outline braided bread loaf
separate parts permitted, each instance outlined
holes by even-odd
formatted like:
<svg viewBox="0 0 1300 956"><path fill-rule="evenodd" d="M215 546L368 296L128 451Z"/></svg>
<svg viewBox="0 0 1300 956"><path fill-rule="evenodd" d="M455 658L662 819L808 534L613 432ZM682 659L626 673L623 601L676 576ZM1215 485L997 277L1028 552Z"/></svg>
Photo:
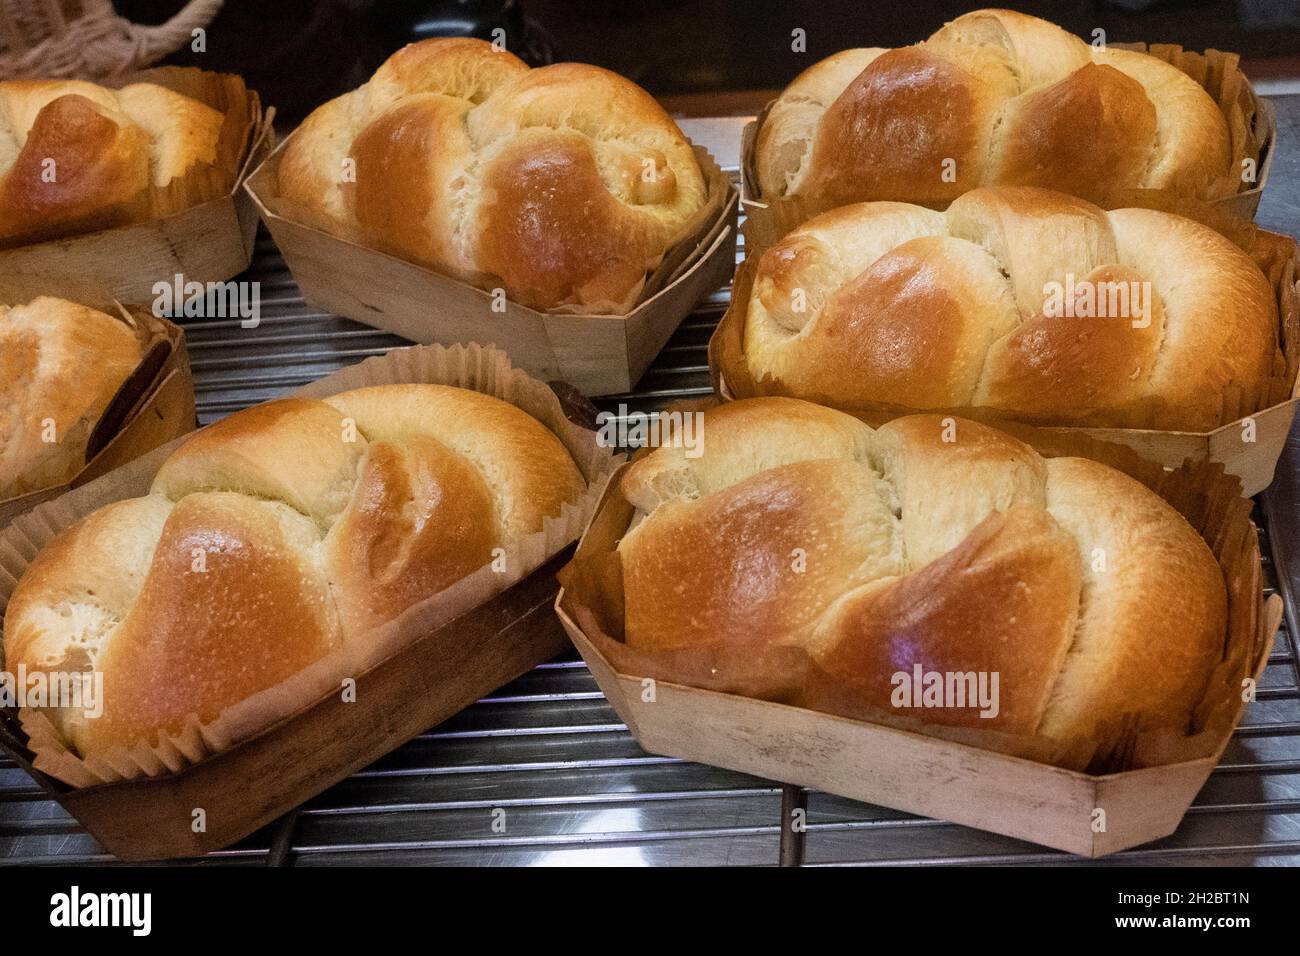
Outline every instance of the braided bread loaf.
<svg viewBox="0 0 1300 956"><path fill-rule="evenodd" d="M757 266L744 325L744 356L754 380L767 380L766 390L852 409L876 405L923 409L979 407L1037 423L1195 430L1209 430L1239 415L1235 395L1249 395L1271 376L1277 349L1277 305L1271 286L1252 259L1231 242L1200 223L1144 208L1104 211L1075 197L1027 187L971 190L943 212L892 202L852 204L814 218L766 251Z"/></svg>
<svg viewBox="0 0 1300 956"><path fill-rule="evenodd" d="M494 549L542 528L543 520L583 493L585 482L562 442L541 423L509 403L471 390L435 385L388 385L341 392L323 401L291 399L257 405L198 432L165 461L147 496L106 505L61 534L38 555L14 590L3 624L6 665L34 671L101 671L105 705L98 719L68 708L47 712L66 740L83 757L180 732L190 717L209 723L224 709L285 679L492 561Z"/></svg>
<svg viewBox="0 0 1300 956"><path fill-rule="evenodd" d="M141 362L141 343L135 331L122 320L74 302L42 296L23 306L0 306L0 501L70 480L83 467L89 438L113 396Z"/></svg>
<svg viewBox="0 0 1300 956"><path fill-rule="evenodd" d="M758 132L754 161L762 197L809 196L837 203L890 199L939 206L980 185L1030 185L1058 189L1109 206L1108 197L1142 187L1210 198L1234 194L1240 183L1232 163L1228 125L1215 102L1196 81L1175 67L1147 54L1092 46L1046 21L996 8L964 14L918 45L895 49L855 49L841 52L808 68L779 96Z"/></svg>
<svg viewBox="0 0 1300 956"><path fill-rule="evenodd" d="M149 189L162 187L187 173L195 163L215 164L224 115L207 105L163 87L146 83L132 84L116 90L81 81L59 80L37 81L16 80L0 83L0 241L38 232L43 236L106 228L150 218Z"/></svg>
<svg viewBox="0 0 1300 956"><path fill-rule="evenodd" d="M483 288L504 287L511 299L535 308L587 312L626 311L634 304L648 272L677 240L705 202L705 182L690 144L657 102L629 80L591 65L561 64L532 70L510 53L472 39L433 39L407 46L388 59L367 84L316 109L287 143L278 173L279 194L313 225L445 272Z"/></svg>
<svg viewBox="0 0 1300 956"><path fill-rule="evenodd" d="M1204 541L1173 508L1140 483L1107 466L1079 458L1045 459L1011 436L975 422L926 414L899 418L876 430L841 412L791 399L759 398L731 403L705 412L703 455L689 458L683 448L660 447L625 472L621 492L637 508L634 524L620 542L627 645L650 653L711 649L772 688L781 688L793 668L791 649L811 657L812 674L833 682L855 703L889 712L897 672L999 674L999 707L993 718L951 703L923 712L926 721L1109 746L1108 734L1158 727L1184 730L1223 648L1227 596L1221 571ZM804 688L765 691L798 704Z"/></svg>

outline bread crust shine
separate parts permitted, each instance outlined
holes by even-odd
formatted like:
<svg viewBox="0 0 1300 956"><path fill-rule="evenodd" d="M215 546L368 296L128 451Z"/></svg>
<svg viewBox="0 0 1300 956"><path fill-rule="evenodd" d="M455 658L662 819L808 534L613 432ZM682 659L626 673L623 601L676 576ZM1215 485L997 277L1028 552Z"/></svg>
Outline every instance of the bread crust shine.
<svg viewBox="0 0 1300 956"><path fill-rule="evenodd" d="M1103 210L1073 196L1027 186L972 189L942 213L891 201L843 206L808 221L766 251L758 262L744 320L744 357L759 388L849 409L982 409L1033 423L1207 431L1233 420L1263 395L1278 357L1276 297L1268 280L1251 258L1227 238L1192 220L1148 209Z"/></svg>
<svg viewBox="0 0 1300 956"><path fill-rule="evenodd" d="M285 148L278 172L279 196L311 224L487 288L503 287L512 300L537 309L623 313L632 308L648 273L683 234L705 202L705 182L690 143L654 99L627 79L592 65L560 64L532 69L509 53L473 39L431 39L399 49L361 88L321 106L306 119Z"/></svg>
<svg viewBox="0 0 1300 956"><path fill-rule="evenodd" d="M155 84L139 83L115 90L82 81L58 80L18 80L0 82L0 240L20 241L27 236L45 238L112 227L149 218L150 187L163 188L198 164L215 164L224 115L208 105Z"/></svg>
<svg viewBox="0 0 1300 956"><path fill-rule="evenodd" d="M837 204L890 199L940 207L979 185L1022 185L1058 189L1104 205L1134 189L1157 189L1206 199L1235 194L1240 183L1232 164L1228 126L1217 104L1195 80L1174 66L1146 54L1093 46L1046 21L1008 10L986 9L964 14L919 44L891 50L847 50L807 68L775 101L757 135L755 163L761 197L806 196Z"/></svg>
<svg viewBox="0 0 1300 956"><path fill-rule="evenodd" d="M658 654L714 648L717 660L754 662L737 680L739 689L772 688L785 700L802 701L772 668L790 667L789 649L801 649L813 663L812 680L858 707L895 713L896 674L998 675L997 713L947 700L920 715L927 723L1048 737L1071 749L1105 754L1135 729L1185 732L1223 647L1228 605L1222 573L1207 545L1174 508L1136 480L1097 462L1074 458L1045 459L1008 434L972 421L934 415L910 415L873 430L845 413L789 399L756 397L705 411L703 456L689 460L680 449L659 448L625 471L621 490L638 511L618 546L622 569L625 641L632 651ZM727 673L711 675L725 690Z"/></svg>
<svg viewBox="0 0 1300 956"><path fill-rule="evenodd" d="M346 642L353 642L494 560L494 550L535 531L585 490L583 477L559 438L517 406L471 390L439 385L389 385L343 392L323 401L291 399L265 403L231 416L193 435L162 465L147 496L107 505L60 534L35 558L14 590L3 623L7 666L35 671L101 671L104 676L103 716L91 719L72 707L46 711L75 752L87 758L182 731L188 720L213 721L225 708L286 679Z"/></svg>
<svg viewBox="0 0 1300 956"><path fill-rule="evenodd" d="M141 346L135 331L120 319L76 303L50 297L40 297L26 304L12 307L0 306L0 501L68 481L82 468L90 435L114 395L141 362Z"/></svg>

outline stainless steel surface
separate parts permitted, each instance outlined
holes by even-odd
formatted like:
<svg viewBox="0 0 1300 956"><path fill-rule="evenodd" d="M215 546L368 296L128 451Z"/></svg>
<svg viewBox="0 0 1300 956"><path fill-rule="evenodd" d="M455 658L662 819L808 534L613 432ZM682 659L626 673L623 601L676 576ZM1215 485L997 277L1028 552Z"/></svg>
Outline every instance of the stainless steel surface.
<svg viewBox="0 0 1300 956"><path fill-rule="evenodd" d="M781 784L644 753L609 708L581 660L569 652L519 679L311 801L296 815L201 863L266 865L427 864L776 864L779 858L782 815ZM1174 836L1091 865L1209 864L1262 865L1300 862L1300 664L1289 616L1267 668L1262 688L1218 768ZM402 343L397 338L306 307L269 238L262 236L248 279L262 282L262 326L246 331L235 322L193 322L189 328L201 418L204 423ZM1006 838L814 792L807 794L806 865L989 863L1068 865L1087 862ZM13 763L0 759L0 863L109 863L111 859ZM679 397L708 394L706 341L728 300L725 290L708 298L682 325L633 394L599 401L607 409L653 410ZM1293 444L1282 467L1289 479L1269 498L1286 545L1277 553L1289 563L1300 545L1300 444ZM1292 137L1300 114L1300 98L1291 98L1285 113ZM1285 580L1300 595L1300 566L1287 564ZM1296 208L1281 204L1275 214L1294 223ZM1266 566L1270 591L1276 580L1271 559ZM735 153L719 157L734 168Z"/></svg>

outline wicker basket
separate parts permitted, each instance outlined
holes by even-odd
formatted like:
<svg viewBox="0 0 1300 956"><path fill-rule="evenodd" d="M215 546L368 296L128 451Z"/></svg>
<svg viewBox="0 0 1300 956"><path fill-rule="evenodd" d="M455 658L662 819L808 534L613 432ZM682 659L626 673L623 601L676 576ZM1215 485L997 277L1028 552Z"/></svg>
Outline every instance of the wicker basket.
<svg viewBox="0 0 1300 956"><path fill-rule="evenodd" d="M192 41L192 30L206 26L221 8L224 0L190 0L178 14L159 26L142 26L117 15L110 0L4 0L0 5L0 80L21 77L54 77L102 80L148 66Z"/></svg>

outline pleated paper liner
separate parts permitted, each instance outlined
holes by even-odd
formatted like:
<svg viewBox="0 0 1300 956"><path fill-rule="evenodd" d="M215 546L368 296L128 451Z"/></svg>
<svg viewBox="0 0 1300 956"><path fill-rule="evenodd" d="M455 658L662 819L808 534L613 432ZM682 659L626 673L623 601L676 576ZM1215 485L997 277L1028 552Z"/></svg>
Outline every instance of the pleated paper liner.
<svg viewBox="0 0 1300 956"><path fill-rule="evenodd" d="M1270 102L1257 95L1241 70L1238 55L1215 50L1195 54L1174 44L1111 44L1116 48L1146 53L1175 66L1199 83L1218 105L1228 126L1231 163L1215 189L1216 199L1204 201L1172 191L1137 188L1114 198L1107 208L1142 207L1176 211L1223 231L1254 220L1271 165L1276 141L1276 117ZM772 106L771 102L743 132L741 160L741 207L747 218L744 228L747 255L757 256L801 224L838 204L808 197L763 197L758 185L754 151L758 131ZM1243 178L1243 160L1251 160L1254 179Z"/></svg>
<svg viewBox="0 0 1300 956"><path fill-rule="evenodd" d="M163 187L152 186L127 209L0 242L0 301L20 301L45 293L76 299L91 297L114 298L129 304L145 304L155 299L154 284L181 275L190 282L224 281L244 270L251 258L258 214L240 187L244 178L273 147L273 109L264 112L257 92L247 89L241 77L184 67L162 67L139 72L113 82L116 87L146 81L174 90L224 112L215 164L198 164Z"/></svg>
<svg viewBox="0 0 1300 956"><path fill-rule="evenodd" d="M88 760L71 753L45 715L24 708L20 717L36 769L77 788L179 773L255 737L261 741L282 733L295 715L338 698L344 677L356 678L402 657L414 642L438 634L449 622L489 602L525 578L581 535L604 483L618 461L612 450L599 446L596 434L569 422L556 395L546 385L511 367L503 352L473 345L448 349L434 346L398 349L336 373L293 393L297 397L318 398L363 386L413 382L438 383L473 389L512 403L542 422L565 444L589 484L589 490L536 533L506 545L503 572L487 565L440 593L413 606L395 620L361 635L348 635L342 647L291 678L230 707L210 722L194 715L179 733ZM178 441L92 484L41 507L0 534L0 601L6 602L31 560L54 536L85 515L110 502L145 494L158 468L182 442ZM336 718L363 741L368 731L363 706L341 704ZM470 668L474 648L457 648L458 666ZM460 673L425 675L424 680L459 681ZM385 705L420 709L420 700L389 701ZM474 688L468 703L497 686ZM542 661L516 661L520 673ZM449 648L454 647L455 634L443 634ZM412 729L412 736L440 717Z"/></svg>
<svg viewBox="0 0 1300 956"><path fill-rule="evenodd" d="M120 303L89 300L81 303L119 317L135 330L142 347L142 359L136 370L124 381L98 421L82 423L90 432L84 465L70 480L52 486L34 488L18 496L0 502L0 529L39 504L58 497L196 428L194 388L183 329L164 318L160 318L143 309L123 307Z"/></svg>
<svg viewBox="0 0 1300 956"><path fill-rule="evenodd" d="M1082 456L1101 461L1141 481L1175 507L1207 542L1222 570L1228 598L1228 618L1220 664L1211 675L1187 732L1136 732L1132 716L1120 715L1111 726L1122 742L1108 751L1031 736L946 727L864 706L797 647L778 648L757 659L751 651L690 649L668 652L636 651L623 643L622 569L617 547L635 513L620 491L621 469L611 481L572 562L560 574L562 589L555 605L566 628L608 698L645 749L977 827L1095 857L1171 833L1221 755L1245 707L1244 680L1262 675L1282 613L1280 598L1264 601L1258 539L1238 484L1217 465L1202 463L1168 471L1125 448L1076 435L1054 434L1034 441L1046 454ZM1106 810L1106 830L1096 831L1095 809ZM1005 430L1025 440L1032 428L1013 425Z"/></svg>
<svg viewBox="0 0 1300 956"><path fill-rule="evenodd" d="M493 344L507 351L513 363L540 378L565 380L587 395L615 394L632 388L686 315L700 299L727 282L735 265L735 211L738 192L705 148L694 147L706 179L707 200L628 302L609 304L602 314L575 313L572 308L540 311L507 299L503 311L496 311L492 294L462 279L385 252L353 226L333 221L278 195L278 167L290 135L249 178L247 186L308 304L423 343L453 344L471 342Z"/></svg>
<svg viewBox="0 0 1300 956"><path fill-rule="evenodd" d="M1077 434L1132 447L1145 457L1173 468L1188 460L1222 462L1228 473L1241 479L1245 495L1254 495L1269 485L1296 412L1300 363L1300 251L1295 240L1248 225L1234 231L1234 238L1250 253L1275 290L1279 321L1274 374L1259 387L1226 389L1218 427L1206 433L1127 427L1125 423L1148 420L1157 407L1154 402L1117 409L1104 427L1075 425L1055 419L1029 420L1013 412L984 408L916 409L878 403L844 405L816 393L793 396L843 410L873 425L919 411L935 411L988 422L999 427L1016 420L1038 426L1032 435ZM736 272L730 304L709 342L709 365L715 391L725 400L788 393L768 377L755 378L748 367L744 339L746 318L759 257L748 253Z"/></svg>

